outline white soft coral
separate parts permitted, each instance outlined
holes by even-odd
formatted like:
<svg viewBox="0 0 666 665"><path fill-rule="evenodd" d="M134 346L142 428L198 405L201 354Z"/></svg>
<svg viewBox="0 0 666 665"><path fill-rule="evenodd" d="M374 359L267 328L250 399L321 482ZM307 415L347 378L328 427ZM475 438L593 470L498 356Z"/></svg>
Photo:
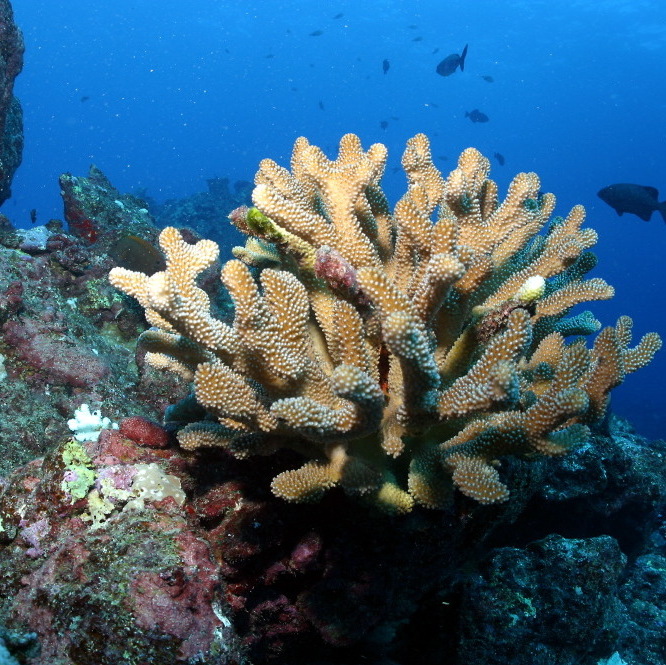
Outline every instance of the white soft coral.
<svg viewBox="0 0 666 665"><path fill-rule="evenodd" d="M74 432L74 438L80 442L89 442L96 441L99 437L101 430L109 428L117 429L118 425L114 423L107 417L102 417L100 410L92 412L87 404L82 404L75 412L75 417L67 421L70 430Z"/></svg>

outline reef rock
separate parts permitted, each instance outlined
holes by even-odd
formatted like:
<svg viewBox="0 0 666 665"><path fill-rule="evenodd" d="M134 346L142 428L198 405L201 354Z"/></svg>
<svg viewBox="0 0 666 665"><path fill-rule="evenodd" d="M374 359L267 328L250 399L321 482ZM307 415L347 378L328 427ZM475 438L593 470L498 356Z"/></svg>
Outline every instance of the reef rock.
<svg viewBox="0 0 666 665"><path fill-rule="evenodd" d="M11 194L10 187L14 174L21 162L23 146L23 117L20 103L13 93L14 79L22 71L24 47L22 34L14 22L13 11L9 0L0 0L0 165L0 204L7 200Z"/></svg>

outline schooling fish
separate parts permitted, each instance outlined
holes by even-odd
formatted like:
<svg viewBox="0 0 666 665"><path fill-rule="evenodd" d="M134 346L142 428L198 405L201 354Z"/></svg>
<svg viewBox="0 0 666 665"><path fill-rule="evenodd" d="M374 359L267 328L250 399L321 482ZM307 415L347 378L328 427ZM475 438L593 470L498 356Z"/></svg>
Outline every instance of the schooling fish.
<svg viewBox="0 0 666 665"><path fill-rule="evenodd" d="M598 192L599 197L616 211L619 216L626 212L633 214L645 221L650 221L653 211L658 210L666 223L666 201L658 202L659 194L657 188L635 184L620 183L605 187Z"/></svg>
<svg viewBox="0 0 666 665"><path fill-rule="evenodd" d="M442 76L449 76L453 74L459 66L461 71L464 71L465 60L468 48L466 44L460 55L454 53L449 55L438 64L436 68L437 73Z"/></svg>
<svg viewBox="0 0 666 665"><path fill-rule="evenodd" d="M323 34L323 30L316 30L308 34L312 37L320 36Z"/></svg>
<svg viewBox="0 0 666 665"><path fill-rule="evenodd" d="M485 81L489 83L493 83L494 82L494 78L492 76L486 75L482 75L481 78Z"/></svg>
<svg viewBox="0 0 666 665"><path fill-rule="evenodd" d="M382 65L383 73L385 74L389 71L390 67L390 63L388 59L384 59Z"/></svg>
<svg viewBox="0 0 666 665"><path fill-rule="evenodd" d="M386 130L389 124L388 121L384 120L383 119L380 123L380 125L381 129Z"/></svg>
<svg viewBox="0 0 666 665"><path fill-rule="evenodd" d="M475 109L470 112L465 112L465 117L469 117L473 123L484 123L489 121L489 117L485 114L477 109Z"/></svg>
<svg viewBox="0 0 666 665"><path fill-rule="evenodd" d="M505 157L500 153L495 151L494 156L500 165L503 166L505 163Z"/></svg>

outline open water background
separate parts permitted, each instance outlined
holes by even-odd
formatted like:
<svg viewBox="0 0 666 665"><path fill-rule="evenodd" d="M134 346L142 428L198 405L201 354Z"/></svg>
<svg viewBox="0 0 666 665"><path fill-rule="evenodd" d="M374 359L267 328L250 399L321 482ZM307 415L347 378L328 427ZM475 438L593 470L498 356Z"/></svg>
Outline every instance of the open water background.
<svg viewBox="0 0 666 665"><path fill-rule="evenodd" d="M294 138L302 134L332 155L342 133L357 132L365 144L385 142L391 155L384 186L393 203L403 194L404 178L397 168L406 139L420 131L430 136L437 165L448 173L462 148L473 145L490 157L498 151L507 159L503 167L493 160L493 174L503 193L515 172L536 170L545 190L558 195L557 214L565 215L574 203L585 204L589 224L599 232L599 265L593 273L616 286L615 300L589 306L605 326L624 313L634 318L636 336L653 329L666 336L666 225L657 212L649 224L631 215L619 216L595 196L598 189L616 182L630 182L657 187L666 200L666 3L659 0L472 0L464 3L439 0L336 2L235 0L118 0L92 3L87 0L13 0L15 14L26 40L25 68L15 88L25 110L25 156L13 186L14 196L2 208L17 226L29 226L29 209L36 208L41 222L62 215L57 178L64 170L83 176L94 162L122 192L142 189L159 201L205 190L207 177L251 180L260 159L270 157L287 166ZM666 437L666 349L650 365L613 392L613 410L632 420L640 433L653 438ZM465 70L443 79L434 68L448 53L458 53L469 43ZM490 117L488 124L472 123L464 112L477 108ZM384 75L381 63L387 58L391 69Z"/></svg>

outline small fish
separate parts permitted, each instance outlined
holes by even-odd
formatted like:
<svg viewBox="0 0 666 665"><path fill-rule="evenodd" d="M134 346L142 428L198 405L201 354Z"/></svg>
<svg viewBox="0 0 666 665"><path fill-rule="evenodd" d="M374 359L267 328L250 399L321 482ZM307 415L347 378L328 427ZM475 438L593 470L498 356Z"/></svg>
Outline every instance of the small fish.
<svg viewBox="0 0 666 665"><path fill-rule="evenodd" d="M324 102L320 100L318 103L320 110L325 110L325 108L323 103Z"/></svg>
<svg viewBox="0 0 666 665"><path fill-rule="evenodd" d="M448 157L445 155L440 155L439 154L438 159L445 161L448 160Z"/></svg>
<svg viewBox="0 0 666 665"><path fill-rule="evenodd" d="M145 273L149 276L157 272L164 270L166 265L165 260L162 254L153 244L146 240L134 235L127 235L122 237L112 245L108 251L108 255L114 259L119 266L128 269Z"/></svg>
<svg viewBox="0 0 666 665"><path fill-rule="evenodd" d="M492 76L486 75L481 75L481 78L485 81L489 83L493 83L494 82L494 78Z"/></svg>
<svg viewBox="0 0 666 665"><path fill-rule="evenodd" d="M439 52L441 48L437 47L433 49L432 54L435 54Z"/></svg>
<svg viewBox="0 0 666 665"><path fill-rule="evenodd" d="M309 36L314 37L320 36L323 34L323 30L316 30L310 33L309 32Z"/></svg>
<svg viewBox="0 0 666 665"><path fill-rule="evenodd" d="M439 108L439 105L436 103L432 102L424 104L426 107Z"/></svg>
<svg viewBox="0 0 666 665"><path fill-rule="evenodd" d="M465 112L465 117L469 117L473 123L484 123L489 121L489 117L485 114L477 109L475 109L470 112Z"/></svg>
<svg viewBox="0 0 666 665"><path fill-rule="evenodd" d="M85 95L80 98L80 101L83 103L89 100L90 98L89 96Z"/></svg>
<svg viewBox="0 0 666 665"><path fill-rule="evenodd" d="M498 163L502 166L505 164L505 157L500 153L495 151L494 156Z"/></svg>
<svg viewBox="0 0 666 665"><path fill-rule="evenodd" d="M382 130L386 130L389 124L388 121L384 120L383 119L380 123L380 126Z"/></svg>
<svg viewBox="0 0 666 665"><path fill-rule="evenodd" d="M415 37L410 41L415 42L419 42L423 40L423 38L422 36L419 36Z"/></svg>
<svg viewBox="0 0 666 665"><path fill-rule="evenodd" d="M626 212L637 216L645 221L650 221L653 211L658 210L666 223L666 201L658 202L659 194L657 188L635 184L620 183L608 186L600 190L597 194L601 199L615 210L620 217Z"/></svg>
<svg viewBox="0 0 666 665"><path fill-rule="evenodd" d="M332 17L334 19L338 19L343 17L345 13L341 12Z"/></svg>
<svg viewBox="0 0 666 665"><path fill-rule="evenodd" d="M440 75L445 77L453 74L459 66L461 71L464 71L465 60L468 48L466 44L460 55L454 53L449 55L437 65L436 72Z"/></svg>
<svg viewBox="0 0 666 665"><path fill-rule="evenodd" d="M33 208L32 210L31 208L29 215L30 215L30 219L32 224L35 224L37 220L37 209Z"/></svg>
<svg viewBox="0 0 666 665"><path fill-rule="evenodd" d="M383 73L385 74L389 71L390 67L390 63L388 59L384 59L382 65Z"/></svg>
<svg viewBox="0 0 666 665"><path fill-rule="evenodd" d="M264 55L265 59L270 59L274 58L274 54L270 53L271 54Z"/></svg>

